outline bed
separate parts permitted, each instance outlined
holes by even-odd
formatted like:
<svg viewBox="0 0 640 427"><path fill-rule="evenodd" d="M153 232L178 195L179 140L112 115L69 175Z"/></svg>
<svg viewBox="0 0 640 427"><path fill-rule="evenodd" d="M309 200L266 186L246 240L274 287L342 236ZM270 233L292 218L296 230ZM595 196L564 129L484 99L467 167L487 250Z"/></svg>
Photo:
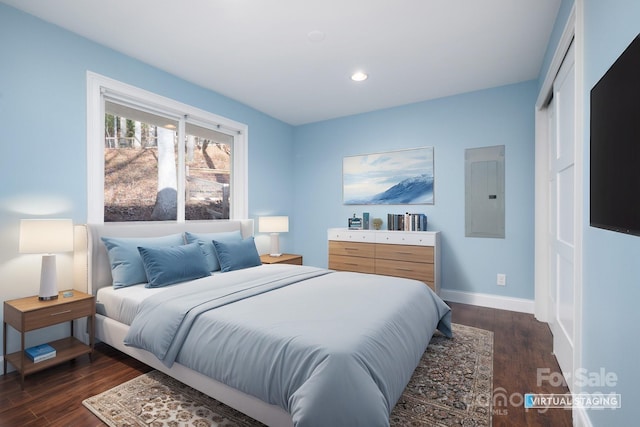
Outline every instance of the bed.
<svg viewBox="0 0 640 427"><path fill-rule="evenodd" d="M150 239L148 251L155 250L153 239L187 232L199 236L239 233L243 242L252 241L253 220L193 222L183 224L111 224L76 227L75 282L97 296L96 338L269 426L388 426L390 413L405 387L436 329L451 336L449 307L425 285L413 280L366 274L334 271L312 267L281 264L242 266L165 286L148 288L155 280L143 252L148 282L115 288L120 273L114 269L107 250L109 239ZM226 245L216 246L221 262L224 255L238 256L236 240Z"/></svg>

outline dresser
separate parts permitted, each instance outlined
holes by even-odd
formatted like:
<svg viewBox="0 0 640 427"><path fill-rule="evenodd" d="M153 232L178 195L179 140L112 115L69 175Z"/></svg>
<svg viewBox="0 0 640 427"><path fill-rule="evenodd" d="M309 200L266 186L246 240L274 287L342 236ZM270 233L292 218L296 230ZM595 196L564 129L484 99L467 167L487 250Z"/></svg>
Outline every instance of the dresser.
<svg viewBox="0 0 640 427"><path fill-rule="evenodd" d="M439 293L440 287L440 249L439 244L440 232L421 232L374 230L351 230L343 228L330 228L328 232L328 267L335 270L359 272L409 278L424 281L434 292Z"/></svg>

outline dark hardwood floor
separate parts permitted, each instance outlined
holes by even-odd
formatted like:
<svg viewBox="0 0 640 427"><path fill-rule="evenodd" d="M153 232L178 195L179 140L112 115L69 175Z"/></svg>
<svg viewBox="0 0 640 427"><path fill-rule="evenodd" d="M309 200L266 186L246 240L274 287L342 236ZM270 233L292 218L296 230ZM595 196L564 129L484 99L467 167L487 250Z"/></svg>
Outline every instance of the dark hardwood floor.
<svg viewBox="0 0 640 427"><path fill-rule="evenodd" d="M546 380L538 384L538 369L548 369L550 373L561 373L552 350L552 336L547 324L537 321L533 315L454 303L449 303L452 309L453 322L492 331L494 332L494 390L493 427L508 426L549 426L555 427L572 426L571 410L557 409L549 409L545 411L534 409L524 410L524 393L568 393L568 387L555 387Z"/></svg>
<svg viewBox="0 0 640 427"><path fill-rule="evenodd" d="M567 389L557 388L545 383L538 385L538 369L546 368L553 372L560 372L554 357L551 353L552 339L547 325L536 321L532 315L452 303L453 322L494 331L494 394L503 393L505 398L494 398L493 426L548 426L559 427L572 425L571 411L559 409L551 409L543 413L536 410L525 410L522 399L525 393L565 393ZM32 375L26 378L24 391L20 389L19 378L15 372L0 377L0 427L66 426L81 427L105 426L80 403L84 399L109 389L150 370L147 366L103 344L97 344L92 363L87 356Z"/></svg>

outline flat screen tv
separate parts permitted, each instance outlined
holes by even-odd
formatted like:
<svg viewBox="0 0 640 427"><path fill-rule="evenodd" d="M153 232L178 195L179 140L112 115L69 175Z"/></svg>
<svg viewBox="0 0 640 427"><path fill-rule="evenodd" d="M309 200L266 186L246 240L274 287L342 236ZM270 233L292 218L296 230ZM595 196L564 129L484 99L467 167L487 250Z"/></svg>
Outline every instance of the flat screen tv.
<svg viewBox="0 0 640 427"><path fill-rule="evenodd" d="M591 116L590 121L590 226L640 236L640 33L631 43L591 90L590 99Z"/></svg>

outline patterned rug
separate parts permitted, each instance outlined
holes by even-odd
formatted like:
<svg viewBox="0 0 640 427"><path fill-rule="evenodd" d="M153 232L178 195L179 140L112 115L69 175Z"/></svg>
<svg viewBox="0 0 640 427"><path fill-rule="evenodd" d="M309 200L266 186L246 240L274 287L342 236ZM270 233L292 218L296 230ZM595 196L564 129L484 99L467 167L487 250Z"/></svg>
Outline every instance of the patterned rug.
<svg viewBox="0 0 640 427"><path fill-rule="evenodd" d="M454 338L448 339L436 332L409 383L390 416L390 426L466 426L491 426L491 411L493 368L493 333L485 330L453 324ZM241 413L157 371L152 371L96 396L86 399L82 403L107 425L113 427L178 427L182 426L209 427L253 427L262 425Z"/></svg>

